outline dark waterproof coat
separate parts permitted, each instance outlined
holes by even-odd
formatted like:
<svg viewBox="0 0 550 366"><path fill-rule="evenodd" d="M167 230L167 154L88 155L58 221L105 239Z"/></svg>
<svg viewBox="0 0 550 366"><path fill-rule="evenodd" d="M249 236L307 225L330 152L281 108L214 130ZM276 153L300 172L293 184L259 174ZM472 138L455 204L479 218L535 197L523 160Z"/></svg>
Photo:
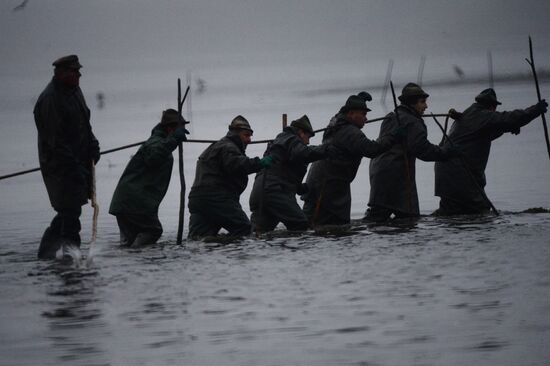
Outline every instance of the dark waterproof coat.
<svg viewBox="0 0 550 366"><path fill-rule="evenodd" d="M344 114L339 113L331 121L323 136L323 144L332 144L338 148L343 155L337 159L331 158L313 163L308 174L306 181L310 191L303 196L305 202L304 211L313 225L338 224L346 224L350 222L351 204L351 195L350 184L354 180L363 157L373 158L388 150L395 142L395 138L389 135L383 136L376 141L368 139L359 127L347 120Z"/></svg>
<svg viewBox="0 0 550 366"><path fill-rule="evenodd" d="M452 142L459 145L463 154L463 159L457 158L435 164L435 195L444 198L449 198L473 209L477 207L489 209L488 205L483 198L478 187L484 188L486 184L485 170L488 160L492 141L498 138L507 132L514 132L540 115L540 110L535 105L523 110L516 110L509 112L500 112L492 111L477 102L464 111L461 118L453 123L449 135ZM465 168L464 162L475 178L475 182Z"/></svg>
<svg viewBox="0 0 550 366"><path fill-rule="evenodd" d="M92 131L90 124L90 111L79 87L70 88L65 86L54 78L40 95L34 108L34 116L38 134L38 144L39 160L42 174L51 204L57 210L78 207L86 203L90 195L92 158L99 155L99 144Z"/></svg>
<svg viewBox="0 0 550 366"><path fill-rule="evenodd" d="M402 144L396 144L389 150L371 161L369 174L371 189L370 193L369 206L375 206L410 215L419 215L419 207L415 175L415 166L416 158L426 161L436 161L446 159L445 151L438 146L430 143L427 139L427 128L421 116L411 108L401 104L398 108L400 122L407 130L407 135ZM380 137L386 136L399 125L393 111L386 116L381 126ZM404 152L405 150L408 159L406 161Z"/></svg>
<svg viewBox="0 0 550 366"><path fill-rule="evenodd" d="M152 135L139 149L129 162L122 175L114 192L109 211L113 215L140 215L157 216L159 206L168 189L172 173L173 161L172 153L178 145L178 141L173 136L169 134L158 124L152 131Z"/></svg>
<svg viewBox="0 0 550 366"><path fill-rule="evenodd" d="M238 199L241 193L245 190L248 183L248 175L260 171L261 167L259 158L250 158L245 155L245 148L237 134L230 131L225 137L212 144L199 156L196 168L195 179L189 195L190 200L193 196L207 195L211 192L222 193L234 197Z"/></svg>
<svg viewBox="0 0 550 366"><path fill-rule="evenodd" d="M327 145L313 146L307 146L297 135L298 130L293 127L286 127L268 146L264 154L273 157L274 163L270 168L264 169L256 175L254 186L250 198L250 206L254 217L260 224L264 221L272 221L275 226L278 222L282 222L290 229L295 229L301 226L308 227L307 218L297 204L295 195L301 191L302 183L309 163L325 158L327 154Z"/></svg>
<svg viewBox="0 0 550 366"><path fill-rule="evenodd" d="M286 127L268 146L263 156L272 156L274 161L273 165L268 169L264 169L256 175L256 180L266 180L260 185L266 190L280 190L294 194L299 191L309 163L325 158L327 154L327 145L313 146L306 146L297 134L297 130L293 127Z"/></svg>

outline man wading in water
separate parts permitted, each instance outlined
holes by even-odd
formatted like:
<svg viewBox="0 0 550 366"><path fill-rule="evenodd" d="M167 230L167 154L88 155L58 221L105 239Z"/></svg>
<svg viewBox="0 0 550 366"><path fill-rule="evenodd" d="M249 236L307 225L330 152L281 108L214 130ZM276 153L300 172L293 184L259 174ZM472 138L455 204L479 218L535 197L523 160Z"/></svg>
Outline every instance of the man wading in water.
<svg viewBox="0 0 550 366"><path fill-rule="evenodd" d="M333 144L340 152L338 157L318 161L312 164L306 180L309 190L303 197L305 202L303 209L312 226L323 225L341 225L350 223L351 205L351 191L350 186L356 175L363 157L373 158L390 149L404 134L404 130L395 130L390 134L375 141L368 139L361 130L367 121L367 112L371 110L366 106L366 101L371 100L370 94L362 92L357 95L350 96L340 110L331 120L323 136L323 144Z"/></svg>
<svg viewBox="0 0 550 366"><path fill-rule="evenodd" d="M76 55L68 55L53 62L54 70L54 77L39 97L34 109L34 116L38 134L38 147L40 167L52 207L57 213L41 239L38 255L39 259L52 259L56 257L56 252L62 248L62 255L68 255L71 247L79 248L81 241L80 234L81 226L80 222L81 206L86 204L91 195L92 177L91 173L92 165L98 163L100 156L99 144L92 131L90 124L90 113L79 85L81 63Z"/></svg>
<svg viewBox="0 0 550 366"><path fill-rule="evenodd" d="M403 88L399 99L401 103L394 112L388 114L381 125L379 138L382 138L399 126L407 129L407 135L401 144L394 145L390 150L371 160L370 167L370 182L371 188L368 208L364 221L382 222L390 218L393 214L396 218L413 217L419 216L419 207L415 176L415 166L416 158L426 161L436 161L447 160L458 154L458 150L450 145L442 148L427 141L427 128L422 118L422 114L427 108L427 99L429 95L422 90L417 84L409 83Z"/></svg>
<svg viewBox="0 0 550 366"><path fill-rule="evenodd" d="M251 223L241 206L239 200L240 196L247 186L249 174L258 172L263 168L271 166L273 160L271 156L250 158L245 155L246 146L250 143L253 132L247 120L240 115L235 117L229 126L229 130L226 136L211 145L199 156L196 167L195 179L189 195L188 207L190 212L189 231L188 238L195 239L217 235L221 228L226 229L231 237L245 236L251 234Z"/></svg>
<svg viewBox="0 0 550 366"><path fill-rule="evenodd" d="M272 156L274 160L273 165L269 168L264 169L256 175L254 186L250 198L250 208L252 212L251 220L255 231L259 233L273 230L279 222L283 223L288 230L306 230L309 225L308 219L296 201L296 194L303 194L307 192L307 184L301 184L309 163L337 154L336 149L331 145L309 146L309 139L315 135L308 117L304 116L294 121L279 134L268 146L263 156Z"/></svg>
<svg viewBox="0 0 550 366"><path fill-rule="evenodd" d="M461 158L435 163L435 195L440 197L439 209L434 214L441 215L476 214L488 212L490 207L482 193L486 184L485 171L490 152L491 142L508 132L519 135L521 128L542 114L546 112L548 105L544 100L524 110L519 109L508 112L496 112L497 105L502 104L497 99L496 94L492 88L484 90L475 98L475 102L463 112L460 118L453 123L448 137L452 142L446 141L447 146L452 143L460 145L462 154Z"/></svg>
<svg viewBox="0 0 550 366"><path fill-rule="evenodd" d="M186 141L188 132L183 125L187 123L180 114L174 109L163 110L161 121L153 128L151 136L140 148L130 161L123 173L115 190L110 207L109 213L116 216L117 221L120 231L120 245L125 246L137 247L155 243L161 236L163 229L158 217L158 208L167 191L172 173L173 160L172 153L182 141Z"/></svg>

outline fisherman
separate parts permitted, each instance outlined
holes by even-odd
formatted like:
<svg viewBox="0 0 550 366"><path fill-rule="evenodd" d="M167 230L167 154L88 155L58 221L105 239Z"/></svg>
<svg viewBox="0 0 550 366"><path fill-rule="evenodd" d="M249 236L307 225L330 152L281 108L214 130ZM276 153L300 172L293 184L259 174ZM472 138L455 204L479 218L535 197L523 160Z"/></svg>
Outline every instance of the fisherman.
<svg viewBox="0 0 550 366"><path fill-rule="evenodd" d="M38 147L40 167L51 205L57 213L43 235L38 252L38 259L54 259L58 250L64 256L69 255L70 248L79 248L81 243L80 232L81 228L80 219L82 205L86 204L91 195L92 175L92 164L96 164L100 157L99 144L92 131L90 123L90 112L79 85L81 65L77 55L68 55L60 58L53 62L54 76L39 97L34 108L34 116L38 134Z"/></svg>
<svg viewBox="0 0 550 366"><path fill-rule="evenodd" d="M251 234L251 223L241 206L239 200L241 194L247 186L249 174L258 172L263 168L269 168L274 160L268 155L261 158L248 158L245 154L245 149L250 142L253 132L248 121L244 117L239 115L233 119L229 126L229 130L226 136L209 146L199 157L197 162L195 180L190 192L188 207L190 212L189 233L189 238L194 239L217 235L221 228L226 229L233 238Z"/></svg>
<svg viewBox="0 0 550 366"><path fill-rule="evenodd" d="M312 226L321 225L341 225L350 223L351 207L351 193L350 186L356 175L362 158L367 157L372 158L388 150L398 141L404 130L396 131L375 141L369 140L361 130L367 121L366 112L370 111L365 102L372 99L368 93L364 92L350 96L340 110L331 120L323 136L323 144L333 144L340 152L340 157L321 160L312 164L306 180L309 191L303 195L304 203L303 209Z"/></svg>
<svg viewBox="0 0 550 366"><path fill-rule="evenodd" d="M186 122L178 111L170 108L162 112L161 120L153 129L150 137L139 149L129 162L124 171L116 187L110 206L109 213L116 217L120 232L120 245L135 248L155 243L161 236L163 229L158 217L159 206L167 191L172 173L173 161L172 153L182 141L187 141L186 136L189 132L184 128Z"/></svg>
<svg viewBox="0 0 550 366"><path fill-rule="evenodd" d="M457 148L450 146L442 148L427 141L427 128L422 118L422 114L427 108L427 99L429 95L419 86L413 83L409 83L403 88L399 99L401 103L394 112L389 113L382 123L379 136L382 138L399 126L407 128L407 137L399 144L394 145L390 150L370 161L370 182L371 188L368 209L364 218L365 221L383 222L390 218L392 214L397 218L414 217L419 216L419 207L415 176L415 166L416 158L426 161L435 161L446 160L458 154Z"/></svg>
<svg viewBox="0 0 550 366"><path fill-rule="evenodd" d="M283 223L288 230L305 230L309 227L308 219L296 201L296 194L303 194L307 192L307 185L302 182L309 163L334 155L331 145L309 146L309 139L315 135L308 117L305 115L290 123L267 147L264 156L272 156L274 160L273 165L257 173L250 199L251 219L254 231L260 233L273 230L279 222Z"/></svg>
<svg viewBox="0 0 550 366"><path fill-rule="evenodd" d="M485 170L488 160L492 141L508 132L518 135L522 127L547 111L548 104L545 100L525 109L519 109L508 112L497 112L495 108L502 103L497 98L495 91L490 88L482 91L475 98L475 102L463 112L461 118L453 123L446 144L460 144L463 155L461 159L457 158L435 163L435 195L440 197L439 209L433 214L442 215L476 214L489 212L490 206L482 193L486 184Z"/></svg>

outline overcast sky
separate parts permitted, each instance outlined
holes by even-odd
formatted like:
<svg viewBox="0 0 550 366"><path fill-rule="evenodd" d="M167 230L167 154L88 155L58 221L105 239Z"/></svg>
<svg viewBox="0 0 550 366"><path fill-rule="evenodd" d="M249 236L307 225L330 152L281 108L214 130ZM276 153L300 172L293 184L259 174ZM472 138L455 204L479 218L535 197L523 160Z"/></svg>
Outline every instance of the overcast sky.
<svg viewBox="0 0 550 366"><path fill-rule="evenodd" d="M0 77L17 75L36 70L50 70L52 61L59 56L70 53L79 53L83 64L112 69L160 67L183 64L189 68L225 65L264 65L290 63L338 62L351 59L384 60L391 58L418 58L424 54L450 56L478 52L484 55L489 47L499 56L527 51L527 34L533 35L539 55L547 55L550 47L550 1L536 0L397 1L393 0L368 1L288 0L190 0L186 1L164 0L29 0L23 10L11 11L21 0L5 0L0 3Z"/></svg>

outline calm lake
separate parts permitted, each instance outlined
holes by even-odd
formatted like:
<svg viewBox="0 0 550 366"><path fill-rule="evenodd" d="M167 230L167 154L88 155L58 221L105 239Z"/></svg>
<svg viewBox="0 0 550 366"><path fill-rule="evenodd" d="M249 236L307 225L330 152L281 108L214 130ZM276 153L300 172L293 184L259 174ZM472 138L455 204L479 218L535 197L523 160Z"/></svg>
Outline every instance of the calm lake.
<svg viewBox="0 0 550 366"><path fill-rule="evenodd" d="M93 264L77 267L35 259L40 237L54 215L39 172L0 181L0 365L486 365L548 365L550 353L550 213L521 213L531 207L550 207L550 171L540 119L523 128L520 136L507 135L494 142L487 170L487 193L502 216L438 218L427 216L439 206L433 194L433 164L417 162L417 179L422 217L418 222L375 226L360 223L369 195L368 160L364 160L352 187L354 224L341 230L290 234L281 227L271 235L229 243L184 242L182 246L175 245L179 205L179 181L176 163L170 188L158 214L166 230L157 246L140 250L119 249L117 221L107 211L116 183L135 148L103 156L97 168L97 188L100 211L97 241L92 245ZM221 139L232 117L243 114L255 129L254 140L273 138L281 129L281 115L288 112L289 122L307 113L316 129L324 127L349 95L383 82L384 64L368 82L361 83L337 67L321 80L315 80L316 70L248 70L206 70L192 76L206 82L205 92L192 94L192 139ZM92 112L92 126L103 150L147 139L163 109L175 106L177 70L164 70L137 76L86 73L81 83ZM32 108L35 99L49 80L48 74L19 81L7 80L13 93L2 92L0 131L4 141L0 148L0 175L38 166ZM450 108L464 110L487 84L431 88L427 81L429 112L444 113ZM537 100L532 82L495 85L503 110L528 107ZM196 158L207 145L189 143L184 146L187 193L193 181ZM85 205L82 217L82 252L87 256L90 248L92 208ZM371 118L384 116L379 90L373 93ZM442 135L432 121L426 118L431 142L438 143ZM266 145L249 145L248 156L262 155ZM379 123L370 124L363 130L372 139L378 135ZM249 186L240 199L246 211L254 176L250 176ZM105 108L96 107L95 95L99 90L105 93ZM394 81L399 92L408 79L402 77ZM542 84L543 95L550 95L548 84ZM321 143L320 133L310 143Z"/></svg>

